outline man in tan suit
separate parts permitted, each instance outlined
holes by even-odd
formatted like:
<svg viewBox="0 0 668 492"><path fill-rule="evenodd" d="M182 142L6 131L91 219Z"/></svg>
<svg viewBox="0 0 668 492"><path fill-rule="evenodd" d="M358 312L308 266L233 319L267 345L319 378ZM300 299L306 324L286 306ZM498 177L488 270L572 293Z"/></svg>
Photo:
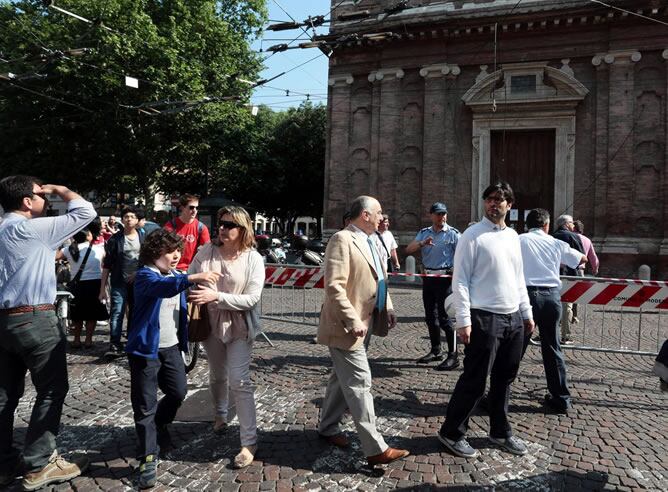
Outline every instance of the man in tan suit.
<svg viewBox="0 0 668 492"><path fill-rule="evenodd" d="M325 257L325 298L320 317L317 342L329 346L333 367L321 411L319 430L320 435L333 445L346 448L349 444L348 440L341 432L339 425L344 412L348 409L353 417L363 450L370 466L388 463L408 455L409 451L390 448L377 430L371 386L371 374L363 342L368 330L383 337L396 323L391 301L387 293L387 276L373 237L382 218L381 206L377 200L368 196L360 196L354 200L351 206L351 221L349 226L333 235L328 244Z"/></svg>

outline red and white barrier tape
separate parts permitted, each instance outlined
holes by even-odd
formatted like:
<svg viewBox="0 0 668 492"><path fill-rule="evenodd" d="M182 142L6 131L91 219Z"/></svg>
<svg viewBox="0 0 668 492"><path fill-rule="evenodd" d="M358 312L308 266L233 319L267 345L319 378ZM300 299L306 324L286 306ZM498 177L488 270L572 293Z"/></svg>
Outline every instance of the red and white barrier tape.
<svg viewBox="0 0 668 492"><path fill-rule="evenodd" d="M628 279L589 278L577 277L562 277L561 298L563 302L598 305L641 308L668 309L668 282L662 281L645 281ZM266 284L277 287L324 288L324 269L320 267L287 266L267 264L266 269ZM413 274L396 272L388 275L402 277L451 277L451 275L431 274Z"/></svg>

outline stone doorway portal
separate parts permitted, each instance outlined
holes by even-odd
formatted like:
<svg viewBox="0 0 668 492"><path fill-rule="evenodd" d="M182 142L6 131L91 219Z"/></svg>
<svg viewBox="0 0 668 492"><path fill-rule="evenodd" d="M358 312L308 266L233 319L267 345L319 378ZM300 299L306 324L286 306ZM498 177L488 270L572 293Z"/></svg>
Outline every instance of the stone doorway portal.
<svg viewBox="0 0 668 492"><path fill-rule="evenodd" d="M515 197L515 204L505 221L519 233L524 232L524 228L526 213L532 209L540 207L546 209L554 216L554 199L555 139L556 133L554 129L538 129L534 130L491 130L490 183L500 179L509 182L514 191Z"/></svg>

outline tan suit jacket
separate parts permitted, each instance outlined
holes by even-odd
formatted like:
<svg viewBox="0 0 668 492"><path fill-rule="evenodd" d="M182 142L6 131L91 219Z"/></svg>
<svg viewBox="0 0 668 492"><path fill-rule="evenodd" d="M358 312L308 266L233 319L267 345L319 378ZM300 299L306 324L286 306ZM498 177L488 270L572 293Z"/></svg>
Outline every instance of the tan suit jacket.
<svg viewBox="0 0 668 492"><path fill-rule="evenodd" d="M376 303L377 287L377 278L372 257L366 239L355 233L351 226L333 235L328 243L325 256L325 299L321 310L317 341L321 344L345 350L354 350L363 344L363 337L357 337L352 334L353 328L371 328L374 335L386 336L388 332L388 324L387 311L393 309L389 293L386 299L385 307L375 318L373 314ZM383 274L387 280L387 275L383 264ZM370 327L372 317L374 322Z"/></svg>

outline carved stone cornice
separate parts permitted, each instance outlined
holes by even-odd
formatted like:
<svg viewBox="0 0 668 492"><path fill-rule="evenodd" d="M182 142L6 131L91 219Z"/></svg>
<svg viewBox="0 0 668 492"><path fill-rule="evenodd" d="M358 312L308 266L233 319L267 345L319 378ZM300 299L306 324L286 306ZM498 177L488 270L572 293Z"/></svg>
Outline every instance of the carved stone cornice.
<svg viewBox="0 0 668 492"><path fill-rule="evenodd" d="M450 64L444 63L442 64L437 64L425 66L420 69L419 73L421 77L428 78L434 78L439 77L446 76L450 75L455 77L461 73L461 70L459 66L455 64Z"/></svg>
<svg viewBox="0 0 668 492"><path fill-rule="evenodd" d="M641 60L642 56L640 52L636 50L621 50L617 51L613 51L606 53L599 53L592 58L592 64L597 67L601 65L604 61L607 64L615 64L613 63L624 64L635 63Z"/></svg>
<svg viewBox="0 0 668 492"><path fill-rule="evenodd" d="M368 77L369 82L381 81L382 79L391 80L393 77L397 79L402 79L405 75L404 71L400 68L387 68L371 72Z"/></svg>
<svg viewBox="0 0 668 492"><path fill-rule="evenodd" d="M328 85L330 86L334 86L338 83L344 83L344 82L348 85L352 84L354 80L354 78L352 74L337 74L339 75L334 75L329 78L328 81Z"/></svg>

